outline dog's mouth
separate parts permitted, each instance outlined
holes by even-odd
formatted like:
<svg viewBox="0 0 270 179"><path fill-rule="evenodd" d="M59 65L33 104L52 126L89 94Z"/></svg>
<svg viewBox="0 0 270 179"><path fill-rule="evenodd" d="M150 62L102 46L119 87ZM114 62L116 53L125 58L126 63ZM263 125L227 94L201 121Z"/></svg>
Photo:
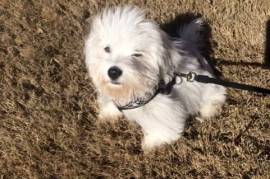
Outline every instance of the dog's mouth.
<svg viewBox="0 0 270 179"><path fill-rule="evenodd" d="M110 84L115 85L120 85L122 84L118 81L111 80L110 83Z"/></svg>

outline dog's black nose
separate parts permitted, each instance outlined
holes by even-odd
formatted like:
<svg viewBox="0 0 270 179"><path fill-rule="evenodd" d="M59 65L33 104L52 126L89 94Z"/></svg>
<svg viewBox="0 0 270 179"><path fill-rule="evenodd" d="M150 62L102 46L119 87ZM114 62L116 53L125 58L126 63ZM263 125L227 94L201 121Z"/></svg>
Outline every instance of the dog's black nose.
<svg viewBox="0 0 270 179"><path fill-rule="evenodd" d="M119 67L115 66L114 66L110 68L109 68L108 72L108 76L113 80L115 80L121 76L122 75L122 71Z"/></svg>

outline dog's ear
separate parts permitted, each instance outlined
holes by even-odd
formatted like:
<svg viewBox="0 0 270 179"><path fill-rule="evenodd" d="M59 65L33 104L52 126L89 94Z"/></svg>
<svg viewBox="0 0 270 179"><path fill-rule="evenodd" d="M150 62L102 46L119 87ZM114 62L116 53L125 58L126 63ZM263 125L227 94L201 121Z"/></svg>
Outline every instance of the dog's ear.
<svg viewBox="0 0 270 179"><path fill-rule="evenodd" d="M91 26L92 28L93 21L95 17L96 16L91 16L90 10L85 10L83 14L83 22L84 20L83 33L84 38L85 40L88 36L90 31L91 31Z"/></svg>
<svg viewBox="0 0 270 179"><path fill-rule="evenodd" d="M90 12L86 11L88 12L85 12L84 19L85 24L83 30L84 39L87 39L95 27L96 28L100 28L101 22L102 14L98 14L91 16Z"/></svg>
<svg viewBox="0 0 270 179"><path fill-rule="evenodd" d="M169 35L165 34L162 30L161 34L162 34L163 47L160 61L159 62L159 67L161 81L162 79L167 85L173 78L175 69L173 61L173 59L175 51L173 50L172 49L171 41L168 36Z"/></svg>

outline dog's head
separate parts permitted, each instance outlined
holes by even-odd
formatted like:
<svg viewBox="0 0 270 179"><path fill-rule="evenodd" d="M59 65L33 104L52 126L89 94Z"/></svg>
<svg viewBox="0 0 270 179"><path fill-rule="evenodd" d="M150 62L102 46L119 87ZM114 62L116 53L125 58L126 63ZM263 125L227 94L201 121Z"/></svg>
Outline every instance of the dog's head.
<svg viewBox="0 0 270 179"><path fill-rule="evenodd" d="M135 7L127 6L107 9L102 13L93 18L90 33L86 41L85 51L86 55L86 63L91 77L94 83L101 93L103 93L115 101L123 104L135 99L144 98L145 96L153 94L161 79L166 81L173 74L170 74L172 63L171 65L169 46L169 41L165 34L160 29L158 25L154 22L146 19L143 11Z"/></svg>

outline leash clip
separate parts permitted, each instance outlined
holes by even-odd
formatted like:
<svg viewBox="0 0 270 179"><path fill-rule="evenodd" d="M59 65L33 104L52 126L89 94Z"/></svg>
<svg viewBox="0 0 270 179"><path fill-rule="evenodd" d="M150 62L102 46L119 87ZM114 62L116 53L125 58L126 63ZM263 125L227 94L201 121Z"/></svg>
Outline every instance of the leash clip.
<svg viewBox="0 0 270 179"><path fill-rule="evenodd" d="M187 81L190 82L194 82L197 75L195 72L189 72L186 76Z"/></svg>

